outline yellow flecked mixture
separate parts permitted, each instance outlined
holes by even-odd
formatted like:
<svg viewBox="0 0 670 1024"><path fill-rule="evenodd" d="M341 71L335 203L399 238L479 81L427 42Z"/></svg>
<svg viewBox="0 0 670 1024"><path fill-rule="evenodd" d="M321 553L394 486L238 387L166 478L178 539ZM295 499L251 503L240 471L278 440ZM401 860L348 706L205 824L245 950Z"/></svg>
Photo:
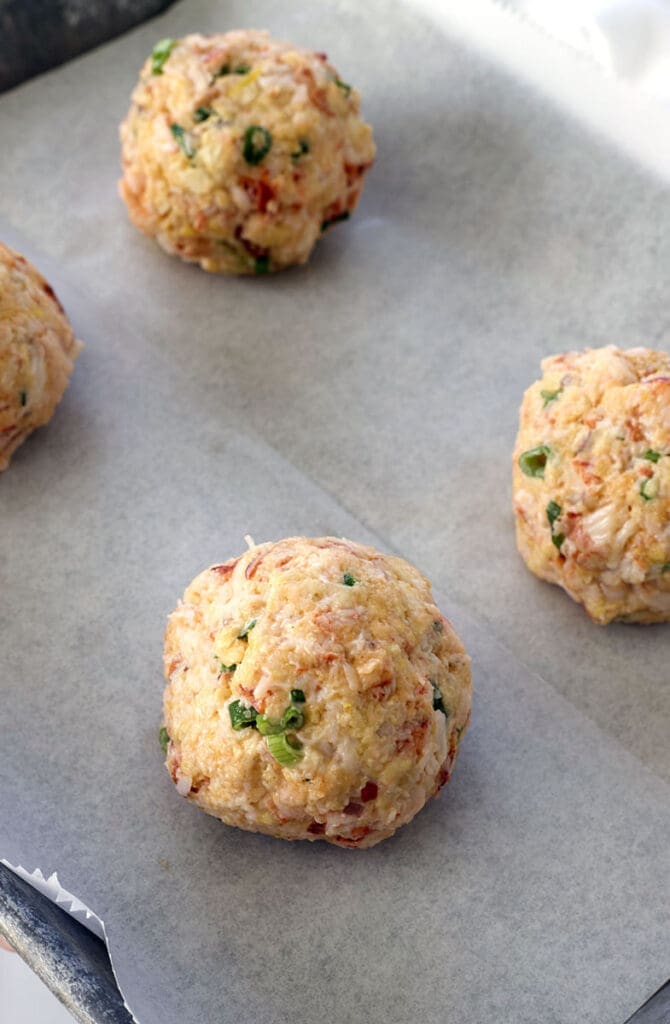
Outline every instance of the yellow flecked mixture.
<svg viewBox="0 0 670 1024"><path fill-rule="evenodd" d="M178 40L162 40L143 67L128 115L121 126L123 176L119 187L133 223L169 251L210 271L244 274L274 271L306 261L322 230L347 217L357 203L365 174L376 156L370 127L361 118L359 92L341 79L325 56L272 40L265 31L236 31L217 35L190 35Z"/></svg>
<svg viewBox="0 0 670 1024"><path fill-rule="evenodd" d="M8 467L12 454L33 430L49 421L66 388L77 356L82 346L75 338L68 320L51 287L30 263L14 251L0 243L0 472Z"/></svg>
<svg viewBox="0 0 670 1024"><path fill-rule="evenodd" d="M520 426L514 453L514 508L519 549L528 567L537 575L563 587L596 622L604 624L616 619L650 623L670 620L670 354L643 348L624 350L608 347L558 355L542 361L543 376L526 391L521 409Z"/></svg>
<svg viewBox="0 0 670 1024"><path fill-rule="evenodd" d="M453 629L434 604L429 582L405 561L342 539L297 537L254 547L238 558L204 571L192 582L167 624L164 661L167 684L164 700L168 768L180 794L228 824L288 839L322 839L345 847L370 847L410 820L448 779L471 711L471 677L468 656ZM248 720L236 730L233 726L235 712Z"/></svg>

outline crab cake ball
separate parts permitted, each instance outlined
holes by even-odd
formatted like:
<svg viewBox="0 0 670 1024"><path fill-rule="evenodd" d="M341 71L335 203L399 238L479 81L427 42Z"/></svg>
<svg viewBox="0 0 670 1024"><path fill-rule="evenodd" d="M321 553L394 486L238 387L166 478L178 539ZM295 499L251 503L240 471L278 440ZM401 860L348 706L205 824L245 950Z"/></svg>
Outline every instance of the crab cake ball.
<svg viewBox="0 0 670 1024"><path fill-rule="evenodd" d="M192 583L169 620L165 643L164 743L169 770L180 794L228 824L288 839L322 839L341 846L369 848L410 820L447 782L470 714L471 684L469 660L457 635L434 604L429 583L408 562L344 540L296 538L255 546L240 557L204 571Z"/></svg>
<svg viewBox="0 0 670 1024"><path fill-rule="evenodd" d="M356 205L366 172L376 156L370 128L360 117L360 93L340 78L325 56L272 40L265 31L237 31L212 36L192 35L159 43L142 69L129 112L121 127L123 175L119 188L133 223L169 251L210 271L243 274L272 272L307 260L319 235L333 224L347 218Z"/></svg>
<svg viewBox="0 0 670 1024"><path fill-rule="evenodd" d="M76 339L63 309L51 287L26 259L0 243L0 472L8 467L12 454L33 430L49 421L66 388L76 358L82 346Z"/></svg>
<svg viewBox="0 0 670 1024"><path fill-rule="evenodd" d="M527 390L521 407L520 427L514 454L514 506L518 547L528 567L539 576L563 587L600 624L616 619L650 623L670 620L670 355L641 347L624 351L611 346L550 357L542 362L542 378Z"/></svg>

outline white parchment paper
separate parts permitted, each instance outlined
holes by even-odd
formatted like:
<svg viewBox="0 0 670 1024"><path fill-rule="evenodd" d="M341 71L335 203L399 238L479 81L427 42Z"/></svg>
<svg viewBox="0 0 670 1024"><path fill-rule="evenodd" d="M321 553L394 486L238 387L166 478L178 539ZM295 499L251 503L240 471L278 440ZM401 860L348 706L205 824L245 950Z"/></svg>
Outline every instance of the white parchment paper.
<svg viewBox="0 0 670 1024"><path fill-rule="evenodd" d="M608 342L666 345L667 191L508 77L454 42L410 4L184 2L158 21L0 99L0 234L48 272L87 346L53 424L27 442L0 483L4 730L0 795L0 857L51 874L103 919L121 989L141 1024L251 1021L502 1022L622 1022L670 973L670 749L668 628L594 627L563 594L530 578L514 553L508 467L520 397L543 355L565 347ZM393 840L367 853L280 842L227 829L179 800L163 770L156 738L161 699L160 656L164 618L196 571L241 549L245 532L258 541L289 534L342 534L402 552L430 574L473 656L477 696L473 723L448 790ZM118 162L117 127L142 58L160 36L254 24L328 52L345 76L360 85L380 155L355 218L322 242L310 265L270 280L217 279L170 259L130 227L115 192Z"/></svg>

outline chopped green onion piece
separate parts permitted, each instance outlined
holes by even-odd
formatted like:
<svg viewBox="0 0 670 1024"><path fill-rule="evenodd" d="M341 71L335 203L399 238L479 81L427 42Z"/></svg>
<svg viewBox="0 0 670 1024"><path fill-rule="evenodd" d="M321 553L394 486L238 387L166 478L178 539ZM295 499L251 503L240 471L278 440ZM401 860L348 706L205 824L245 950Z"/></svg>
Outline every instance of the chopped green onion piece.
<svg viewBox="0 0 670 1024"><path fill-rule="evenodd" d="M518 463L523 473L528 476L543 479L547 460L551 453L551 449L546 445L540 445L521 454L519 458Z"/></svg>
<svg viewBox="0 0 670 1024"><path fill-rule="evenodd" d="M308 141L303 138L298 141L299 148L290 154L291 158L294 163L304 155L310 151L310 145Z"/></svg>
<svg viewBox="0 0 670 1024"><path fill-rule="evenodd" d="M165 756L167 755L167 750L170 739L169 735L165 727L161 727L159 731L159 741L162 751Z"/></svg>
<svg viewBox="0 0 670 1024"><path fill-rule="evenodd" d="M258 165L269 152L272 146L272 135L268 130L261 126L255 125L251 125L246 130L243 137L243 155L246 162L252 165Z"/></svg>
<svg viewBox="0 0 670 1024"><path fill-rule="evenodd" d="M192 158L195 154L195 150L188 136L183 127L177 124L171 124L170 130L179 147L187 158Z"/></svg>
<svg viewBox="0 0 670 1024"><path fill-rule="evenodd" d="M296 731L302 728L305 723L305 715L302 709L290 705L284 712L281 719L281 726L283 730L289 730Z"/></svg>
<svg viewBox="0 0 670 1024"><path fill-rule="evenodd" d="M545 390L541 390L540 394L543 399L543 408L546 408L548 404L557 399L562 390L562 387L554 391Z"/></svg>
<svg viewBox="0 0 670 1024"><path fill-rule="evenodd" d="M302 745L295 739L284 734L268 735L265 740L269 753L284 767L294 767L303 757Z"/></svg>
<svg viewBox="0 0 670 1024"><path fill-rule="evenodd" d="M165 38L156 44L152 52L151 62L151 70L153 75L158 75L163 73L163 68L172 51L177 44L178 40L169 38Z"/></svg>
<svg viewBox="0 0 670 1024"><path fill-rule="evenodd" d="M343 584L349 587L353 587L357 581L351 574L347 572L343 576Z"/></svg>
<svg viewBox="0 0 670 1024"><path fill-rule="evenodd" d="M338 78L335 78L335 84L344 92L347 97L350 95L352 87Z"/></svg>
<svg viewBox="0 0 670 1024"><path fill-rule="evenodd" d="M200 123L206 121L213 114L213 110L211 108L203 107L199 107L194 111L193 118L196 123Z"/></svg>
<svg viewBox="0 0 670 1024"><path fill-rule="evenodd" d="M223 77L232 74L243 75L247 74L251 69L249 64L240 64L231 69L230 65L224 64L214 76L214 78Z"/></svg>
<svg viewBox="0 0 670 1024"><path fill-rule="evenodd" d="M546 508L546 514L550 527L552 543L556 546L559 551L565 539L565 534L554 534L553 528L556 521L562 513L562 507L552 500L548 504Z"/></svg>
<svg viewBox="0 0 670 1024"><path fill-rule="evenodd" d="M20 404L23 408L26 405L27 401L27 392L24 390L20 392Z"/></svg>
<svg viewBox="0 0 670 1024"><path fill-rule="evenodd" d="M639 493L645 501L649 501L657 496L659 487L658 481L654 476L643 480L640 486Z"/></svg>
<svg viewBox="0 0 670 1024"><path fill-rule="evenodd" d="M460 741L463 732L465 727L459 727L454 731L456 731L456 735L457 741Z"/></svg>
<svg viewBox="0 0 670 1024"><path fill-rule="evenodd" d="M322 221L320 230L323 232L332 225L338 222L347 220L350 216L350 210L346 210L326 220Z"/></svg>
<svg viewBox="0 0 670 1024"><path fill-rule="evenodd" d="M263 714L256 717L256 727L261 734L265 736L279 734L284 731L284 727L281 722L272 719L268 716Z"/></svg>
<svg viewBox="0 0 670 1024"><path fill-rule="evenodd" d="M650 449L643 455L644 459L648 460L654 463L658 463L661 456L659 452Z"/></svg>
<svg viewBox="0 0 670 1024"><path fill-rule="evenodd" d="M292 702L296 703L300 703L305 702L305 695L303 690L299 689L290 689L290 698Z"/></svg>
<svg viewBox="0 0 670 1024"><path fill-rule="evenodd" d="M232 727L236 732L246 727L255 727L257 722L257 712L253 707L245 705L239 700L235 700L229 704L228 708Z"/></svg>
<svg viewBox="0 0 670 1024"><path fill-rule="evenodd" d="M441 711L447 718L449 713L444 704L442 694L440 689L436 682L432 679L430 680L433 690L433 710Z"/></svg>
<svg viewBox="0 0 670 1024"><path fill-rule="evenodd" d="M552 500L548 504L546 508L546 512L550 527L553 527L554 522L559 518L562 512L561 506Z"/></svg>
<svg viewBox="0 0 670 1024"><path fill-rule="evenodd" d="M256 258L254 264L254 272L258 275L265 274L269 272L269 258L268 255Z"/></svg>
<svg viewBox="0 0 670 1024"><path fill-rule="evenodd" d="M219 662L220 666L220 672L222 673L229 674L235 672L237 666L236 662L229 665L225 665L221 660L217 658Z"/></svg>
<svg viewBox="0 0 670 1024"><path fill-rule="evenodd" d="M663 574L669 571L670 571L670 562L663 564L660 569L660 573Z"/></svg>
<svg viewBox="0 0 670 1024"><path fill-rule="evenodd" d="M237 639L246 639L248 635L253 629L255 626L257 621L255 618L248 621L243 628L237 635Z"/></svg>

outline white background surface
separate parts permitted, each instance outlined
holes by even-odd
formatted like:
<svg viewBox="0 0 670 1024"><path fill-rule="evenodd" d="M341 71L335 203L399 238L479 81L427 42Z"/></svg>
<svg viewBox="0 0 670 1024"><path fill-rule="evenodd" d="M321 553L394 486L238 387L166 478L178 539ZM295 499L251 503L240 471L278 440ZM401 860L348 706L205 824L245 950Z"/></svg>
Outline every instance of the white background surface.
<svg viewBox="0 0 670 1024"><path fill-rule="evenodd" d="M631 92L626 98L627 112L621 110L622 87L614 86L609 98L605 92L594 93L585 86L593 73L591 67L580 67L572 76L565 76L565 63L559 59L561 46L543 39L525 26L488 8L488 3L477 1L466 5L444 2L445 18L462 29L465 36L516 67L562 103L576 111L597 128L612 135L624 148L634 151L664 177L670 176L670 129L665 108L653 98L670 99L670 4L641 0L637 3L571 3L566 0L521 0L506 5L520 9L565 43L586 52L609 73L628 78L628 83L647 95L642 101ZM0 1024L65 1024L73 1019L17 956L0 953ZM556 51L553 65L543 59L552 46Z"/></svg>

